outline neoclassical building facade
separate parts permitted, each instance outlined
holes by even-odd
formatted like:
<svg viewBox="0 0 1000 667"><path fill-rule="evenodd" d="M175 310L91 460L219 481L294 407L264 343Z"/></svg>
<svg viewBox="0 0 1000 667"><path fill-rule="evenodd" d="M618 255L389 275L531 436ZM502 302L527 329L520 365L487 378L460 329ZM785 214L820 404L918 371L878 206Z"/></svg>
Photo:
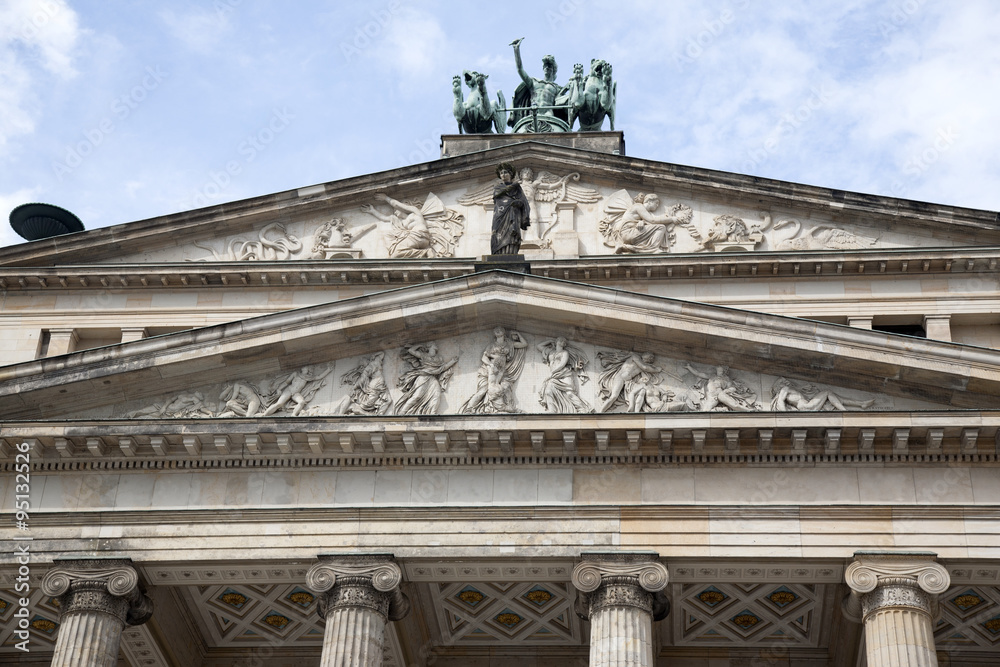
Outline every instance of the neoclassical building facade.
<svg viewBox="0 0 1000 667"><path fill-rule="evenodd" d="M891 667L1000 664L1000 410L1000 222L996 213L843 192L629 157L619 132L444 136L438 161L0 249L0 457L4 552L0 559L0 664L183 667L342 665L428 666ZM519 257L488 258L496 165L512 162L532 211Z"/></svg>

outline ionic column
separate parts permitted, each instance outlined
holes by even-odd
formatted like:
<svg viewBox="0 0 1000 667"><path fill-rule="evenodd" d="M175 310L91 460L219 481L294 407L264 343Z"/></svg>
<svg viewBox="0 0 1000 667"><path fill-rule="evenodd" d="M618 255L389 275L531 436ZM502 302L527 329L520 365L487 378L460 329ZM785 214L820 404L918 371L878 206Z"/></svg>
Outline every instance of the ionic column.
<svg viewBox="0 0 1000 667"><path fill-rule="evenodd" d="M52 667L115 667L118 663L120 638L125 625L139 625L145 623L152 615L152 602L139 587L139 577L130 559L87 559L83 560L56 560L56 566L43 577L42 589L45 594L59 599L60 621Z"/></svg>
<svg viewBox="0 0 1000 667"><path fill-rule="evenodd" d="M658 554L626 554L598 553L583 555L583 561L575 567L572 576L573 586L584 595L578 600L577 614L591 622L589 667L650 667L654 666L652 622L664 619L670 608L663 591L668 581L668 569L658 562Z"/></svg>
<svg viewBox="0 0 1000 667"><path fill-rule="evenodd" d="M938 667L934 642L932 618L936 612L936 596L947 590L950 584L950 577L946 569L934 561L935 553L904 553L858 552L845 572L845 579L852 592L844 601L843 608L845 615L851 620L864 623L867 663L868 667Z"/></svg>
<svg viewBox="0 0 1000 667"><path fill-rule="evenodd" d="M381 667L386 621L402 619L409 612L409 601L399 588L403 574L391 555L346 555L342 556L319 556L320 561L311 567L306 577L307 586L318 595L318 611L326 622L321 662L321 667Z"/></svg>

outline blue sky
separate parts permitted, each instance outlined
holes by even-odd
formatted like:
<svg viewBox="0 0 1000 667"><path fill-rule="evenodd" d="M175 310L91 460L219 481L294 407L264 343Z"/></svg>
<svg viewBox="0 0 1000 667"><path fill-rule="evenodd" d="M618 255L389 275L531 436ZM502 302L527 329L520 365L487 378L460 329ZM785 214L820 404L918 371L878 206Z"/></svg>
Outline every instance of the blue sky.
<svg viewBox="0 0 1000 667"><path fill-rule="evenodd" d="M567 80L574 63L602 57L612 63L618 86L618 121L632 156L856 191L1000 211L1000 2L927 0L770 2L759 0L672 0L609 3L587 0L487 3L400 0L346 3L305 0L284 3L249 0L152 1L0 0L0 246L21 242L5 222L10 209L23 202L44 201L73 210L91 229L437 159L440 134L457 131L451 112L451 78L468 68L488 73L491 96L499 87L510 102L518 79L509 42L520 36L527 71L541 77L541 56L551 52L559 62L559 82Z"/></svg>

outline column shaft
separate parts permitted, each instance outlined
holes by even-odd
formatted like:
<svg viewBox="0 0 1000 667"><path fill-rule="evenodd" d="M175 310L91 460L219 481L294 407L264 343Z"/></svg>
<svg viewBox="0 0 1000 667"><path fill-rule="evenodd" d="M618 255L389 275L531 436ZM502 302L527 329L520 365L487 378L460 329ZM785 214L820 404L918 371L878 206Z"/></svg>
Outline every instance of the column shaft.
<svg viewBox="0 0 1000 667"><path fill-rule="evenodd" d="M327 612L321 667L380 667L382 663L383 645L386 620L381 614L370 609L362 607L336 607Z"/></svg>
<svg viewBox="0 0 1000 667"><path fill-rule="evenodd" d="M110 614L91 611L82 611L63 616L59 627L57 644L51 665L55 667L116 667L118 661L120 640L124 625L122 621Z"/></svg>
<svg viewBox="0 0 1000 667"><path fill-rule="evenodd" d="M653 647L651 639L652 629L652 619L650 613L634 607L607 607L594 611L591 617L591 632L590 667L653 667Z"/></svg>
<svg viewBox="0 0 1000 667"><path fill-rule="evenodd" d="M865 621L865 632L868 667L938 667L930 615L914 609L888 608L873 612Z"/></svg>

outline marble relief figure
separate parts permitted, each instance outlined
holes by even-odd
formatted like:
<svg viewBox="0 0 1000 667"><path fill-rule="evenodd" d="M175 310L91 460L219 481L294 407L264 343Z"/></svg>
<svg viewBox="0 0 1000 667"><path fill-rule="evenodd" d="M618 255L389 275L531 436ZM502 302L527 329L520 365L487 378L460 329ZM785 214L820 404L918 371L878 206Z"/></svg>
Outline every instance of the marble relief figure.
<svg viewBox="0 0 1000 667"><path fill-rule="evenodd" d="M471 413L488 414L518 412L517 403L514 393L514 387L523 370L527 341L516 331L507 332L503 327L497 327L494 331L494 340L482 354L480 368L477 375L477 390L460 408L460 413Z"/></svg>
<svg viewBox="0 0 1000 667"><path fill-rule="evenodd" d="M392 405L392 400L384 378L382 368L384 356L384 352L378 352L370 357L364 358L356 368L342 376L342 384L348 384L352 386L350 394L342 399L334 409L334 414L345 415L363 415L372 416L386 414Z"/></svg>
<svg viewBox="0 0 1000 667"><path fill-rule="evenodd" d="M539 395L539 402L547 413L582 413L593 412L593 408L579 396L578 383L584 383L589 379L584 372L588 360L582 350L568 343L565 338L560 337L553 340L548 340L538 344L537 349L541 352L543 362L549 366L550 376L543 382Z"/></svg>
<svg viewBox="0 0 1000 667"><path fill-rule="evenodd" d="M130 419L143 418L208 418L214 416L214 411L211 405L207 403L202 392L197 391L193 392L180 394L170 400L163 403L156 403L150 406L126 413L126 417Z"/></svg>
<svg viewBox="0 0 1000 667"><path fill-rule="evenodd" d="M398 380L397 385L403 392L396 404L395 413L401 415L440 414L441 401L457 362L458 356L446 361L439 355L437 346L433 343L427 345L421 344L405 346L400 354L400 359L409 364L410 369L402 373Z"/></svg>
<svg viewBox="0 0 1000 667"><path fill-rule="evenodd" d="M667 212L660 214L656 213L660 206L660 198L654 193L640 193L633 198L626 190L619 190L610 196L604 208L605 217L599 222L599 230L604 238L604 244L614 249L615 254L644 253L656 253L668 251L673 242L673 226L690 224L693 214L692 208L679 204L673 205Z"/></svg>
<svg viewBox="0 0 1000 667"><path fill-rule="evenodd" d="M255 417L265 403L268 392L268 384L265 380L255 385L243 380L234 382L226 386L220 394L220 400L225 402L217 416L221 418L236 417Z"/></svg>
<svg viewBox="0 0 1000 667"><path fill-rule="evenodd" d="M727 214L714 217L711 225L704 229L700 229L690 221L680 225L688 231L699 250L734 250L738 249L753 250L763 239L763 229L758 225L748 226L743 219L734 215Z"/></svg>
<svg viewBox="0 0 1000 667"><path fill-rule="evenodd" d="M302 414L306 406L325 383L325 379L333 370L332 366L328 366L324 369L320 367L311 368L304 368L289 374L273 385L273 393L277 395L258 416L265 417L275 414L280 411L288 412L293 416L298 416Z"/></svg>
<svg viewBox="0 0 1000 667"><path fill-rule="evenodd" d="M241 238L231 240L222 255L209 246L194 241L193 245L212 252L212 259L206 258L200 261L280 261L287 260L302 250L303 245L299 238L287 233L283 224L276 222L264 227L260 232L257 239L249 241Z"/></svg>
<svg viewBox="0 0 1000 667"><path fill-rule="evenodd" d="M846 230L825 225L814 226L803 233L801 222L790 219L775 223L773 229L774 235L772 242L773 249L779 251L790 251L828 249L834 250L861 249L874 246L878 239L858 235Z"/></svg>
<svg viewBox="0 0 1000 667"><path fill-rule="evenodd" d="M353 243L361 238L375 227L375 223L353 230L348 230L345 221L341 218L334 218L322 225L315 235L310 254L306 259L328 259L342 257L359 258L362 252L353 248Z"/></svg>
<svg viewBox="0 0 1000 667"><path fill-rule="evenodd" d="M786 378L778 378L772 387L771 393L773 397L770 408L774 411L811 411L834 410L843 411L850 407L865 409L871 408L875 403L875 399L863 400L858 400L846 398L828 390L822 390L810 384L796 385Z"/></svg>
<svg viewBox="0 0 1000 667"><path fill-rule="evenodd" d="M375 193L375 199L392 207L391 213L385 214L369 204L361 207L362 211L389 225L384 235L390 258L419 258L452 257L458 241L464 233L464 216L446 208L436 195L430 192L424 202L401 202L382 193Z"/></svg>
<svg viewBox="0 0 1000 667"><path fill-rule="evenodd" d="M618 352L598 352L597 357L604 370L599 377L599 396L602 402L597 412L609 412L614 406L623 405L626 412L635 412L637 400L635 391L643 377L647 386L655 380L662 369L653 364L656 356L649 352L643 353L620 351Z"/></svg>
<svg viewBox="0 0 1000 667"><path fill-rule="evenodd" d="M701 399L698 403L698 410L705 412L719 410L742 411L756 411L761 409L757 401L757 395L745 384L731 375L729 369L724 366L716 366L714 374L701 373L689 364L684 368L701 380L695 384L694 389L701 393Z"/></svg>

